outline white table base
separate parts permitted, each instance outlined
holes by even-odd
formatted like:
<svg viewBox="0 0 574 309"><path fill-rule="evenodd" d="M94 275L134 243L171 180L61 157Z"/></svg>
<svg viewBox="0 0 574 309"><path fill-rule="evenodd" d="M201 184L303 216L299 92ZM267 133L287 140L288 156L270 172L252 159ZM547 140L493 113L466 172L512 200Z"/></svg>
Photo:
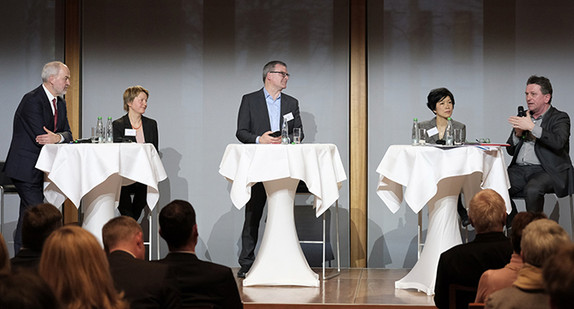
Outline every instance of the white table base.
<svg viewBox="0 0 574 309"><path fill-rule="evenodd" d="M434 291L438 261L442 252L446 251L452 247L462 243L461 238L458 221L457 207L458 197L463 187L471 187L471 183L481 174L476 173L470 176L459 176L447 178L440 181L438 185L438 192L427 204L429 208L429 220L426 239L420 258L410 272L403 278L395 282L395 288L402 289L407 289L411 288L424 292L428 295L433 295ZM475 195L470 192L466 192L471 196Z"/></svg>
<svg viewBox="0 0 574 309"><path fill-rule="evenodd" d="M84 215L82 227L92 233L99 241L103 247L102 234L102 228L108 221L116 216L116 207L120 196L122 181L122 177L117 174L112 174L108 179L91 190L82 198L82 206Z"/></svg>
<svg viewBox="0 0 574 309"><path fill-rule="evenodd" d="M294 198L297 185L300 180L289 178L263 182L267 195L268 210L266 226L260 248L253 265L243 281L243 286L266 285L291 285L319 287L318 275L309 266L302 251L295 227L294 216Z"/></svg>

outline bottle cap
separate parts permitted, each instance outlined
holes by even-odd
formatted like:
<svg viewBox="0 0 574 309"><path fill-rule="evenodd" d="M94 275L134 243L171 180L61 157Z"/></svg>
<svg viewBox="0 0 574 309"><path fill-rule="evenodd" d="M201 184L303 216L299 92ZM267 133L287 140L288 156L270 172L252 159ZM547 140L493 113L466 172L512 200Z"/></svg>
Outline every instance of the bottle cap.
<svg viewBox="0 0 574 309"><path fill-rule="evenodd" d="M416 118L414 118L413 121L418 121L418 119Z"/></svg>
<svg viewBox="0 0 574 309"><path fill-rule="evenodd" d="M451 117L448 117L447 120L452 120Z"/></svg>
<svg viewBox="0 0 574 309"><path fill-rule="evenodd" d="M100 116L98 116L98 119L102 119L102 117Z"/></svg>

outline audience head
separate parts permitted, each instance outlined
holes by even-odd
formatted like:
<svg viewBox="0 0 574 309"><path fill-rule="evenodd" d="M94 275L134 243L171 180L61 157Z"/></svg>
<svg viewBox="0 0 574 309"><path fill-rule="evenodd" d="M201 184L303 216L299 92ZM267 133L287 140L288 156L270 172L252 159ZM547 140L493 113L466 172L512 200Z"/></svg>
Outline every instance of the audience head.
<svg viewBox="0 0 574 309"><path fill-rule="evenodd" d="M432 90L431 90L427 97L427 107L434 113L436 109L436 104L446 97L448 97L451 99L453 107L454 109L455 102L453 94L446 88L437 88Z"/></svg>
<svg viewBox="0 0 574 309"><path fill-rule="evenodd" d="M542 267L545 261L557 251L561 247L566 245L571 242L569 236L566 232L558 223L549 219L540 219L532 222L524 228L521 243L521 254L524 262L537 267Z"/></svg>
<svg viewBox="0 0 574 309"><path fill-rule="evenodd" d="M570 243L560 249L545 262L543 270L543 277L545 284L545 288L550 297L551 308L562 309L571 308L574 303L574 244Z"/></svg>
<svg viewBox="0 0 574 309"><path fill-rule="evenodd" d="M11 270L11 267L9 253L3 236L0 232L0 276L9 274Z"/></svg>
<svg viewBox="0 0 574 309"><path fill-rule="evenodd" d="M526 85L528 85L535 84L540 86L540 90L543 95L549 94L550 98L548 104L550 104L552 100L553 91L551 83L547 77L533 75L528 78Z"/></svg>
<svg viewBox="0 0 574 309"><path fill-rule="evenodd" d="M61 308L53 292L43 279L36 274L28 271L8 275L0 279L0 308L35 309L54 309Z"/></svg>
<svg viewBox="0 0 574 309"><path fill-rule="evenodd" d="M286 67L288 66L285 63L281 61L275 60L276 61L271 61L264 65L263 69L263 73L262 78L263 76L263 82L265 83L268 73L269 73L274 70L276 65L280 65Z"/></svg>
<svg viewBox="0 0 574 309"><path fill-rule="evenodd" d="M491 189L484 189L477 193L471 200L469 204L469 218L477 233L498 232L502 231L506 221L506 208L504 200L497 192Z"/></svg>
<svg viewBox="0 0 574 309"><path fill-rule="evenodd" d="M138 86L133 86L128 88L124 91L123 98L124 103L123 106L124 109L127 113L129 110L129 103L132 103L137 96L141 93L145 93L147 98L149 98L149 91L145 88L141 86L137 85Z"/></svg>
<svg viewBox="0 0 574 309"><path fill-rule="evenodd" d="M131 252L137 259L145 259L145 247L143 243L143 233L140 225L132 217L126 216L119 216L108 221L102 228L102 236L105 250L109 253L117 250L121 250Z"/></svg>
<svg viewBox="0 0 574 309"><path fill-rule="evenodd" d="M547 218L544 213L521 212L516 215L512 221L511 240L513 247L513 251L519 255L521 251L521 241L523 233L524 228L531 222L535 220Z"/></svg>
<svg viewBox="0 0 574 309"><path fill-rule="evenodd" d="M44 203L30 208L24 213L22 225L22 239L23 247L37 251L41 251L45 241L52 232L62 226L62 214L56 207L48 203Z"/></svg>
<svg viewBox="0 0 574 309"><path fill-rule="evenodd" d="M89 232L77 226L64 226L51 234L45 243L39 266L39 274L48 284L61 304L65 308L126 308L128 305L116 291L110 273L107 259L97 239Z"/></svg>
<svg viewBox="0 0 574 309"><path fill-rule="evenodd" d="M170 251L174 251L180 248L191 245L194 247L197 242L198 235L196 221L196 215L192 206L189 202L182 200L174 200L165 206L160 212L159 216L160 234L168 244Z"/></svg>

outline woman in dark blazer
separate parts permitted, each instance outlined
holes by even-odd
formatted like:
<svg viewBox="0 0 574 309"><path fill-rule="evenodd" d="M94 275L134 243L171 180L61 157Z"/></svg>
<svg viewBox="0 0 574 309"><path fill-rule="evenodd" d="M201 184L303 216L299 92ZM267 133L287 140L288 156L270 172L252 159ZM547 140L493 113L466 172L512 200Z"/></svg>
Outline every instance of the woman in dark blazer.
<svg viewBox="0 0 574 309"><path fill-rule="evenodd" d="M143 116L147 107L147 102L149 95L149 91L141 86L133 86L126 89L123 96L124 104L124 108L127 112L127 114L113 122L113 130L114 142L125 142L152 143L158 152L158 138L157 121ZM122 187L118 209L122 215L130 216L137 221L143 209L147 204L147 186L137 182L131 185Z"/></svg>

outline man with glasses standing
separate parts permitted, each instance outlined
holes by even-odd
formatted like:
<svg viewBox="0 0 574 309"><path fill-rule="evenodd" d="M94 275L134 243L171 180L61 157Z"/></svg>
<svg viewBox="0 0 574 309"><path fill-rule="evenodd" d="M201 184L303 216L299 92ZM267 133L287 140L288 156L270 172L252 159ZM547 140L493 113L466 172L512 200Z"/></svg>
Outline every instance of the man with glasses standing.
<svg viewBox="0 0 574 309"><path fill-rule="evenodd" d="M281 134L273 134L282 128L283 121L287 121L289 134L292 141L293 128L301 128L301 141L304 137L297 98L281 93L286 87L289 76L286 63L279 61L271 61L263 67L263 76L264 87L257 91L243 96L238 114L238 118L236 136L241 143L270 144L281 144ZM239 278L244 278L254 262L255 256L254 251L257 243L259 226L266 200L266 193L262 183L257 183L251 187L251 198L245 206L245 219L242 234L242 248L239 258L240 270L237 274Z"/></svg>

